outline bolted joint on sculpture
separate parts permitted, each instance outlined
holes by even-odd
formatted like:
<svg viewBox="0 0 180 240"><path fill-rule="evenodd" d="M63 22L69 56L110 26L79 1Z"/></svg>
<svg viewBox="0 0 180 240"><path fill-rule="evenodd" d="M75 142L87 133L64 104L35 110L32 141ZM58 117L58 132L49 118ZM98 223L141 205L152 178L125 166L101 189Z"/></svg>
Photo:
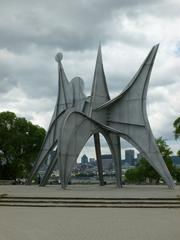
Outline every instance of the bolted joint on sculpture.
<svg viewBox="0 0 180 240"><path fill-rule="evenodd" d="M146 103L147 91L152 68L159 45L155 45L151 50L141 66L133 78L122 92L115 99L110 99L103 67L101 48L99 45L92 88L91 96L87 97L83 92L84 86L83 80L78 77L73 78L70 82L67 79L62 64L63 53L58 53L55 58L58 63L58 93L56 105L54 111L49 127L36 163L32 171L29 179L29 183L42 165L48 159L50 159L50 163L40 184L42 187L46 184L56 164L59 166L61 186L65 189L70 178L73 165L85 144L92 135L94 135L94 140L98 165L100 185L104 184L102 171L101 152L99 134L100 133L104 136L109 146L115 165L117 186L121 187L121 158L120 137L122 137L134 146L146 159L159 174L170 188L174 188L174 182L155 142L148 120L146 110Z"/></svg>

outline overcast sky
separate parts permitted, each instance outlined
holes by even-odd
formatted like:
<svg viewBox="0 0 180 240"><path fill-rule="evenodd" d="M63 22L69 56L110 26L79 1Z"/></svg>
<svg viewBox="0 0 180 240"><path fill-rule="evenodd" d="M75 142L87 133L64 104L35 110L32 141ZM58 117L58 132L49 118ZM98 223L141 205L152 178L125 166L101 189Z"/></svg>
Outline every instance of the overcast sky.
<svg viewBox="0 0 180 240"><path fill-rule="evenodd" d="M69 80L76 76L83 77L85 84L86 94L90 94L98 45L101 40L104 67L111 98L120 93L133 76L154 44L161 43L152 73L148 93L147 110L151 127L155 137L163 137L175 152L179 147L180 141L174 141L173 130L173 122L180 114L180 33L179 29L180 23L180 0L174 0L97 0L33 0L29 1L19 0L0 0L0 111L12 111L47 129L56 100L57 88L57 63L53 60L57 52L63 52L63 63L65 71ZM91 140L86 150L91 157ZM103 142L104 152L108 150ZM127 146L123 142L123 148Z"/></svg>

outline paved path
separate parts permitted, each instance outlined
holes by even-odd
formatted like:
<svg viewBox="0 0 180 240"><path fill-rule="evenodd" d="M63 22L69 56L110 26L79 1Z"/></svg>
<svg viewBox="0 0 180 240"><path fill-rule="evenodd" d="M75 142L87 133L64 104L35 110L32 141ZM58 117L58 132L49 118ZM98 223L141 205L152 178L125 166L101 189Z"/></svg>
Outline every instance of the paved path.
<svg viewBox="0 0 180 240"><path fill-rule="evenodd" d="M175 210L171 209L92 209L60 208L56 209L52 208L12 208L0 207L0 240L7 240L67 240L113 240L176 240L180 240L180 209Z"/></svg>
<svg viewBox="0 0 180 240"><path fill-rule="evenodd" d="M0 240L59 240L82 240L130 240L180 240L180 209L115 209L61 208L42 208L0 207ZM57 186L52 186L41 188L34 186L0 186L0 194L5 193L12 196L54 196L82 196L101 197L105 196L118 197L174 197L180 194L179 187L174 191L168 189L164 186L129 186L120 191L112 186L106 186L102 188L97 186L92 186L87 189L82 186L71 186L67 191L59 190Z"/></svg>
<svg viewBox="0 0 180 240"><path fill-rule="evenodd" d="M149 186L151 185L129 185L125 186L121 189L119 189L113 185L100 186L96 185L72 185L68 186L67 190L63 190L57 185L53 185L55 186L50 185L45 187L41 187L34 185L29 186L21 185L13 185L1 186L0 184L0 194L7 194L10 196L22 196L45 197L115 197L119 198L128 197L180 197L180 186L176 186L176 190L170 190L167 186L161 185Z"/></svg>

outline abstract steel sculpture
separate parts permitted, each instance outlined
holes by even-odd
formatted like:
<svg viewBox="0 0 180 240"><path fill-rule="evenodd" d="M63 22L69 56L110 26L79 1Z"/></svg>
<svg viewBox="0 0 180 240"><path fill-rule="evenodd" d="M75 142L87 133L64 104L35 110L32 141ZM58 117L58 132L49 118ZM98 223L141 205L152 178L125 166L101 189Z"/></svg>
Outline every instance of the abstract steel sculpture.
<svg viewBox="0 0 180 240"><path fill-rule="evenodd" d="M46 183L57 163L59 167L61 184L63 189L67 188L73 165L85 144L92 135L94 135L94 140L98 166L100 185L104 185L102 170L101 151L100 147L99 132L104 136L109 146L115 165L117 186L121 187L121 165L120 142L120 137L124 138L138 150L161 176L170 188L174 188L174 183L172 178L161 155L153 137L148 120L146 110L146 100L148 85L153 64L159 45L155 45L150 52L138 71L120 95L110 100L103 67L101 51L101 47L99 46L96 63L91 96L87 98L83 92L84 83L82 79L78 77L73 78L70 82L67 79L61 62L63 57L61 53L58 53L55 58L58 63L58 71L59 75L58 88L58 96L54 112L43 144L37 161L32 171L29 180L29 184L40 167L49 158L50 163L40 184L43 187Z"/></svg>

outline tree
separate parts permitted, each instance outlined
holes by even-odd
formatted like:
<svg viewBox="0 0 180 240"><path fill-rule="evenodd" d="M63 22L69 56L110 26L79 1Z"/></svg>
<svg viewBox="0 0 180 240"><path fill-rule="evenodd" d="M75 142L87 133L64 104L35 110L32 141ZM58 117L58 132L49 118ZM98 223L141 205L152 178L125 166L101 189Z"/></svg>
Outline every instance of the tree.
<svg viewBox="0 0 180 240"><path fill-rule="evenodd" d="M157 139L156 142L158 146L162 156L165 162L167 167L169 170L171 174L172 176L174 172L174 168L173 163L171 157L171 156L173 153L169 146L167 144L165 140L161 137Z"/></svg>
<svg viewBox="0 0 180 240"><path fill-rule="evenodd" d="M177 154L180 158L180 150L179 151L178 149Z"/></svg>
<svg viewBox="0 0 180 240"><path fill-rule="evenodd" d="M0 115L0 179L12 179L26 177L31 170L31 169L39 151L45 136L45 130L37 125L33 125L30 121L28 121L24 118L17 117L15 113L11 112L1 112Z"/></svg>
<svg viewBox="0 0 180 240"><path fill-rule="evenodd" d="M180 138L180 117L179 117L174 121L173 125L175 129L174 131L175 139L178 140L176 139ZM177 154L180 158L180 150L179 151L178 149Z"/></svg>
<svg viewBox="0 0 180 240"><path fill-rule="evenodd" d="M156 183L158 183L160 179L160 176L159 175L154 169L147 161L145 158L141 158L138 164L137 163L137 167L139 170L140 174L144 176L144 178L149 180L150 183L154 182L152 181L156 181Z"/></svg>
<svg viewBox="0 0 180 240"><path fill-rule="evenodd" d="M143 175L138 167L130 169L128 169L125 174L125 179L126 177L127 182L132 183L136 183L145 182L145 176Z"/></svg>
<svg viewBox="0 0 180 240"><path fill-rule="evenodd" d="M174 121L173 125L175 129L174 132L175 136L175 140L176 139L180 138L180 117L179 117Z"/></svg>

